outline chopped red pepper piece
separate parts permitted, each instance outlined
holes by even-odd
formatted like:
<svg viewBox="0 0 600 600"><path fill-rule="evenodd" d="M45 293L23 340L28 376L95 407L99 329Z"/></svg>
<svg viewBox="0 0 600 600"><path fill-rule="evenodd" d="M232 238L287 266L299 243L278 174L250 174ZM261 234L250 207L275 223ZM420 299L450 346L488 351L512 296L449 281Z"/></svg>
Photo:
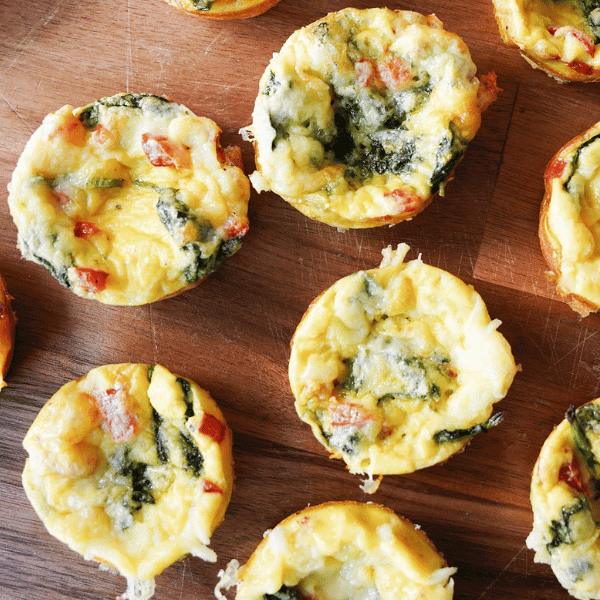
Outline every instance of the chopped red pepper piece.
<svg viewBox="0 0 600 600"><path fill-rule="evenodd" d="M395 199L394 214L400 214L413 211L417 209L421 200L418 195L413 192L400 189L396 189L384 194L384 197Z"/></svg>
<svg viewBox="0 0 600 600"><path fill-rule="evenodd" d="M563 174L566 167L568 163L564 160L559 158L550 163L546 169L545 176L546 180L549 181L556 178L560 178Z"/></svg>
<svg viewBox="0 0 600 600"><path fill-rule="evenodd" d="M94 394L94 399L100 413L112 438L116 442L121 442L130 440L138 433L139 429L138 417L134 410L133 402L123 387L117 387Z"/></svg>
<svg viewBox="0 0 600 600"><path fill-rule="evenodd" d="M413 75L407 62L398 57L393 57L393 58L377 66L380 79L387 88L391 90L396 90L401 89L413 80Z"/></svg>
<svg viewBox="0 0 600 600"><path fill-rule="evenodd" d="M213 416L207 413L204 413L198 429L198 432L209 437L218 443L221 443L225 437L226 433L226 425Z"/></svg>
<svg viewBox="0 0 600 600"><path fill-rule="evenodd" d="M142 148L149 161L153 166L162 167L189 168L191 164L190 150L184 146L171 141L166 136L142 133Z"/></svg>
<svg viewBox="0 0 600 600"><path fill-rule="evenodd" d="M100 232L100 230L94 223L90 222L82 222L78 221L75 225L74 230L74 235L77 237L83 237L87 238Z"/></svg>
<svg viewBox="0 0 600 600"><path fill-rule="evenodd" d="M573 61L567 64L571 69L581 74L586 75L591 75L595 72L593 67L584 62L580 61Z"/></svg>
<svg viewBox="0 0 600 600"><path fill-rule="evenodd" d="M248 222L242 220L236 216L230 216L224 224L224 239L230 239L238 237L245 236L249 230L249 226Z"/></svg>
<svg viewBox="0 0 600 600"><path fill-rule="evenodd" d="M219 486L215 483L209 480L205 479L203 481L203 491L209 493L223 493L223 491L220 486Z"/></svg>
<svg viewBox="0 0 600 600"><path fill-rule="evenodd" d="M328 410L331 425L335 427L351 425L356 426L361 426L372 420L373 416L361 406L353 403L336 403L329 405Z"/></svg>
<svg viewBox="0 0 600 600"><path fill-rule="evenodd" d="M83 267L78 267L74 269L75 273L75 283L81 287L86 291L93 293L102 292L106 287L106 282L109 274L103 270Z"/></svg>
<svg viewBox="0 0 600 600"><path fill-rule="evenodd" d="M558 479L573 488L580 493L586 493L586 488L579 465L575 459L572 459L562 464L559 470Z"/></svg>

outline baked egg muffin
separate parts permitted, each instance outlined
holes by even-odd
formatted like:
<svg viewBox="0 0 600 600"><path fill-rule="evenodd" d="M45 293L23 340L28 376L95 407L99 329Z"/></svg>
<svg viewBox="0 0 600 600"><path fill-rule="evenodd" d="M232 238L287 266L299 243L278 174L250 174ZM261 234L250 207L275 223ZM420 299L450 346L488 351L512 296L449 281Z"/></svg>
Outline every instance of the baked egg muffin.
<svg viewBox="0 0 600 600"><path fill-rule="evenodd" d="M4 279L0 274L0 389L6 386L5 378L7 374L12 358L14 349L14 344L16 316L12 308L11 302L12 298L9 293Z"/></svg>
<svg viewBox="0 0 600 600"><path fill-rule="evenodd" d="M394 224L413 217L427 206L435 193L443 194L445 185L481 124L481 112L495 99L498 90L493 72L479 79L468 50L461 38L444 30L441 22L436 16L382 8L364 9L347 8L329 15L293 33L272 60L262 75L250 125L240 133L254 143L257 169L249 178L257 191L273 191L310 218L341 228L362 228Z"/></svg>
<svg viewBox="0 0 600 600"><path fill-rule="evenodd" d="M215 563L217 556L208 546L212 533L222 520L231 496L233 478L231 433L220 410L209 394L193 382L173 374L160 365L115 364L92 369L87 375L60 388L42 408L22 442L29 455L23 473L24 489L34 509L50 533L85 558L115 570L127 579L127 592L121 597L125 600L147 600L154 594L154 577L187 553Z"/></svg>
<svg viewBox="0 0 600 600"><path fill-rule="evenodd" d="M198 284L239 248L248 229L247 211L250 189L238 147L222 148L219 142L220 129L212 120L194 115L189 109L161 97L148 94L119 94L78 109L66 106L47 116L25 146L9 185L9 207L18 230L18 246L23 256L43 266L61 283L80 296L118 305L141 305L171 296Z"/></svg>
<svg viewBox="0 0 600 600"><path fill-rule="evenodd" d="M408 473L440 462L462 449L471 437L500 422L502 413L492 416L493 404L505 396L517 370L508 342L497 330L500 321L491 321L483 300L472 287L449 273L423 263L420 259L403 262L409 246L403 244L395 251L387 247L380 267L355 273L339 280L312 302L293 335L289 365L289 377L298 416L309 425L318 441L331 452L331 457L343 459L351 472L369 476Z"/></svg>
<svg viewBox="0 0 600 600"><path fill-rule="evenodd" d="M543 445L532 474L531 491L531 503L533 511L533 528L527 539L527 546L535 551L535 562L549 564L560 583L573 597L583 600L590 600L600 597L600 506L598 502L600 487L600 398L576 409L573 405L567 410L566 417L552 432Z"/></svg>
<svg viewBox="0 0 600 600"><path fill-rule="evenodd" d="M342 598L392 600L403 598L417 598L425 600L449 599L453 597L453 575L457 569L449 567L422 530L404 518L398 516L389 509L376 504L345 501L327 503L310 507L288 517L267 533L245 565L240 568L238 561L231 561L226 570L220 573L221 580L215 591L218 599L225 600L221 589L237 586L236 600L262 600L266 599L291 600L338 600Z"/></svg>
<svg viewBox="0 0 600 600"><path fill-rule="evenodd" d="M600 210L598 191L600 184L600 122L566 144L552 159L547 166L544 177L545 191L540 210L539 235L543 255L551 270L547 275L561 297L576 311L584 317L600 308L600 225L598 221Z"/></svg>
<svg viewBox="0 0 600 600"><path fill-rule="evenodd" d="M281 0L166 0L166 2L175 8L188 14L209 18L216 19L247 18L257 16L265 12L277 4Z"/></svg>
<svg viewBox="0 0 600 600"><path fill-rule="evenodd" d="M597 81L600 77L600 55L596 55L597 45L600 41L600 2L596 0L493 0L496 18L503 41L510 46L516 46L522 55L534 68L538 68L561 82L577 81L584 82Z"/></svg>

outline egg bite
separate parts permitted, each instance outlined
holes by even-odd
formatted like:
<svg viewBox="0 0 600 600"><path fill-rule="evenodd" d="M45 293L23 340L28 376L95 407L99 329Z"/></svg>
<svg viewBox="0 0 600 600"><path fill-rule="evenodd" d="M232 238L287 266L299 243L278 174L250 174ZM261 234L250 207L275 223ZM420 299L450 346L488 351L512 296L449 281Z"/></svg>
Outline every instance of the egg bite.
<svg viewBox="0 0 600 600"><path fill-rule="evenodd" d="M350 598L392 600L400 598L417 598L425 600L449 599L453 597L453 575L457 570L449 566L421 529L389 509L376 504L345 501L327 503L310 507L288 517L267 533L245 565L240 568L238 562L233 560L221 574L221 580L216 590L217 599L225 600L221 590L237 584L236 600L260 600L275 598L279 600L294 600Z"/></svg>
<svg viewBox="0 0 600 600"><path fill-rule="evenodd" d="M270 62L260 81L251 124L240 133L254 144L257 170L249 177L256 191L273 191L308 217L339 228L362 228L396 224L421 212L438 192L442 196L446 184L480 125L482 112L497 97L496 76L492 73L478 79L469 51L460 37L445 30L436 16L382 8L364 9L348 8L331 14L293 33Z"/></svg>
<svg viewBox="0 0 600 600"><path fill-rule="evenodd" d="M211 119L196 116L184 106L151 94L120 94L102 99L82 108L66 106L47 116L27 143L8 186L10 211L18 230L18 246L24 257L43 266L61 283L80 296L115 305L141 305L175 295L200 283L229 256L238 250L249 227L247 212L251 184L244 173L240 147L222 148L219 141L220 129Z"/></svg>
<svg viewBox="0 0 600 600"><path fill-rule="evenodd" d="M408 473L443 461L463 448L473 436L500 422L503 413L492 414L493 404L505 396L517 370L508 342L497 330L500 321L491 321L483 300L472 287L449 273L423 263L420 259L403 262L409 246L402 244L394 251L390 248L383 250L384 259L378 268L358 272L340 279L313 301L300 322L292 338L289 366L289 378L298 416L309 425L318 441L336 458L344 460L351 473L376 475Z"/></svg>
<svg viewBox="0 0 600 600"><path fill-rule="evenodd" d="M600 202L598 198L598 187L600 183L600 124L599 122L561 148L548 164L544 177L545 191L540 210L539 237L543 256L551 270L547 274L559 295L577 312L583 317L598 310L600 303L600 229L597 216L600 212Z"/></svg>
<svg viewBox="0 0 600 600"><path fill-rule="evenodd" d="M600 597L600 507L598 500L600 489L600 399L595 400L576 409L573 405L568 409L565 419L553 430L544 443L533 470L530 495L533 514L533 528L526 541L528 548L535 550L534 561L550 565L557 579L570 595L581 600L590 600Z"/></svg>
<svg viewBox="0 0 600 600"><path fill-rule="evenodd" d="M170 5L179 10L191 15L203 17L211 19L227 19L248 18L257 16L265 12L277 4L281 0L164 0Z"/></svg>
<svg viewBox="0 0 600 600"><path fill-rule="evenodd" d="M128 580L123 600L148 600L154 594L154 578L175 561L189 554L210 562L216 562L216 553L208 546L213 532L222 520L231 496L233 477L231 433L219 408L209 394L192 381L175 375L160 365L116 364L94 368L86 375L61 387L43 407L24 438L23 444L28 454L23 473L23 486L30 502L49 532L84 557L116 571Z"/></svg>
<svg viewBox="0 0 600 600"><path fill-rule="evenodd" d="M502 39L507 45L517 47L522 56L535 68L539 68L560 82L586 82L597 81L600 77L600 54L596 55L597 45L600 41L600 4L594 0L493 0L495 14Z"/></svg>
<svg viewBox="0 0 600 600"><path fill-rule="evenodd" d="M12 298L9 293L4 278L0 275L0 390L7 385L5 379L13 356L15 332L16 316L12 308L11 302Z"/></svg>

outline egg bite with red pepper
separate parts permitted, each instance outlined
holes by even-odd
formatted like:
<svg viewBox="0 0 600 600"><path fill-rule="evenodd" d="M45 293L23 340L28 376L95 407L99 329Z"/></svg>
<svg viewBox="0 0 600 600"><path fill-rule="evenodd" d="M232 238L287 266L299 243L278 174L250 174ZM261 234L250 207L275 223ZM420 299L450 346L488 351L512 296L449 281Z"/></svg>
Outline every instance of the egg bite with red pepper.
<svg viewBox="0 0 600 600"><path fill-rule="evenodd" d="M61 387L42 408L26 435L23 444L28 453L22 480L27 497L49 532L85 558L115 570L127 579L127 592L121 597L125 600L148 600L154 594L154 577L187 553L215 563L217 556L209 546L212 533L222 520L231 496L233 478L231 433L219 408L209 394L192 381L173 374L162 366L126 363L102 366L91 370L88 374Z"/></svg>
<svg viewBox="0 0 600 600"><path fill-rule="evenodd" d="M600 597L600 506L599 502L600 482L600 399L596 399L578 408L572 406L567 410L565 418L550 434L543 445L533 470L530 495L533 517L533 528L527 539L527 546L535 551L534 561L550 565L558 580L570 595L581 600L590 600Z"/></svg>
<svg viewBox="0 0 600 600"><path fill-rule="evenodd" d="M236 600L261 600L275 598L279 600L338 599L345 598L360 599L397 600L401 598L415 598L431 600L450 600L453 596L453 575L457 569L448 566L422 529L385 507L377 504L343 501L311 506L288 517L267 532L245 565L240 568L238 561L233 561L220 573L221 579L216 591L217 598L225 600L221 590L237 585Z"/></svg>
<svg viewBox="0 0 600 600"><path fill-rule="evenodd" d="M257 169L249 178L257 191L274 191L306 216L343 229L391 225L411 218L424 209L436 193L443 195L446 183L481 125L481 112L495 100L498 90L494 73L479 78L467 47L459 36L445 31L437 16L381 8L363 9L348 8L331 14L294 32L271 61L262 75L250 125L241 131L246 139L254 142Z"/></svg>
<svg viewBox="0 0 600 600"><path fill-rule="evenodd" d="M543 255L551 270L547 274L550 281L554 284L559 295L577 312L583 317L600 309L600 226L597 215L600 209L597 190L600 183L600 123L597 123L562 147L550 161L544 175L545 192L540 210L539 237Z"/></svg>
<svg viewBox="0 0 600 600"><path fill-rule="evenodd" d="M600 41L600 4L593 0L493 0L496 18L503 41L508 45L517 47L522 56L535 68L539 68L560 82L578 81L583 82L597 81L600 77L600 54L596 55L597 45Z"/></svg>
<svg viewBox="0 0 600 600"><path fill-rule="evenodd" d="M238 147L222 148L219 141L221 130L211 119L196 116L184 106L151 94L119 94L78 109L66 106L47 116L25 146L9 185L9 207L18 230L18 246L25 257L45 267L57 280L80 296L118 305L141 305L177 294L196 285L217 269L224 259L238 250L248 229L247 211L250 189Z"/></svg>
<svg viewBox="0 0 600 600"><path fill-rule="evenodd" d="M7 385L5 379L13 356L16 318L11 302L12 298L9 293L4 278L0 275L0 390Z"/></svg>
<svg viewBox="0 0 600 600"><path fill-rule="evenodd" d="M191 15L212 19L234 19L255 17L265 12L277 4L281 0L166 0L167 3L177 9Z"/></svg>
<svg viewBox="0 0 600 600"><path fill-rule="evenodd" d="M469 285L447 272L425 264L419 259L403 262L409 247L402 243L396 250L385 248L383 261L378 268L354 273L339 280L312 302L292 337L289 376L298 416L309 425L318 441L336 458L344 460L351 473L376 475L409 473L443 461L463 448L473 436L499 423L503 413L492 414L494 404L506 395L517 370L508 342L497 330L501 321L491 320L481 296Z"/></svg>

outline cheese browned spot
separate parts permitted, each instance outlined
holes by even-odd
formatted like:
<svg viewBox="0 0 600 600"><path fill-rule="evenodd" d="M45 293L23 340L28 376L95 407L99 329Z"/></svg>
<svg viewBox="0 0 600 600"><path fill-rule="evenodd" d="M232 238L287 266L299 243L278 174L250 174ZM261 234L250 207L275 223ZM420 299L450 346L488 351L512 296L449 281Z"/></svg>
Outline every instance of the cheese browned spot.
<svg viewBox="0 0 600 600"><path fill-rule="evenodd" d="M387 248L380 268L355 273L339 280L317 298L306 312L293 336L289 366L289 377L298 416L310 425L316 437L335 457L345 460L351 472L369 475L407 473L443 461L466 445L473 435L487 430L501 420L501 413L491 418L493 404L505 396L517 370L509 345L498 331L499 321L491 321L483 301L473 288L447 272L424 264L421 260L402 262L409 247L401 244L395 252Z"/></svg>
<svg viewBox="0 0 600 600"><path fill-rule="evenodd" d="M146 600L153 595L154 577L188 553L214 563L217 555L208 546L212 533L222 520L231 496L233 478L230 431L215 401L196 384L173 374L163 367L138 364L118 364L98 367L82 378L66 384L43 406L22 443L29 454L23 473L23 485L30 502L49 532L84 557L115 569L128 580L127 591L123 598L129 600Z"/></svg>
<svg viewBox="0 0 600 600"><path fill-rule="evenodd" d="M598 498L600 487L600 398L575 409L574 405L567 410L566 417L550 434L544 443L533 471L531 485L531 503L533 511L533 528L527 539L527 546L535 551L535 561L550 565L557 578L570 595L581 600L589 600L600 597L600 506Z"/></svg>
<svg viewBox="0 0 600 600"><path fill-rule="evenodd" d="M496 97L495 76L483 83L476 76L476 68L464 43L457 35L447 32L435 16L406 11L349 8L332 14L293 33L269 64L261 79L250 126L241 132L255 144L257 171L249 177L257 191L273 190L307 216L341 228L373 227L409 219L425 208L435 193L442 193L448 179L480 126L482 110ZM483 87L488 98L481 102Z"/></svg>
<svg viewBox="0 0 600 600"><path fill-rule="evenodd" d="M493 0L496 17L502 38L508 45L517 47L524 58L535 68L541 69L549 75L562 82L575 81L597 81L600 77L600 53L595 52L600 39L600 3L596 0Z"/></svg>
<svg viewBox="0 0 600 600"><path fill-rule="evenodd" d="M76 109L68 105L47 116L28 142L18 162L9 185L9 207L18 230L18 246L25 257L45 267L56 279L79 295L109 304L136 305L152 302L181 292L199 283L240 247L248 229L247 210L251 186L232 150L220 148L220 129L212 120L195 115L185 107L150 94L119 94Z"/></svg>
<svg viewBox="0 0 600 600"><path fill-rule="evenodd" d="M600 180L600 122L566 144L549 162L544 176L545 192L540 211L539 236L544 257L552 271L548 275L558 292L573 309L584 317L600 308L600 279L598 275L600 268L600 228L599 224L600 208L597 197L597 190Z"/></svg>
<svg viewBox="0 0 600 600"><path fill-rule="evenodd" d="M266 534L246 564L237 570L235 561L221 574L221 581L216 590L217 598L224 599L221 589L237 585L236 600L262 600L276 598L280 600L299 600L315 598L321 600L358 599L397 600L401 598L421 598L431 600L450 600L453 595L453 575L456 569L449 567L422 530L385 507L373 503L343 502L331 502L307 508L285 519Z"/></svg>

